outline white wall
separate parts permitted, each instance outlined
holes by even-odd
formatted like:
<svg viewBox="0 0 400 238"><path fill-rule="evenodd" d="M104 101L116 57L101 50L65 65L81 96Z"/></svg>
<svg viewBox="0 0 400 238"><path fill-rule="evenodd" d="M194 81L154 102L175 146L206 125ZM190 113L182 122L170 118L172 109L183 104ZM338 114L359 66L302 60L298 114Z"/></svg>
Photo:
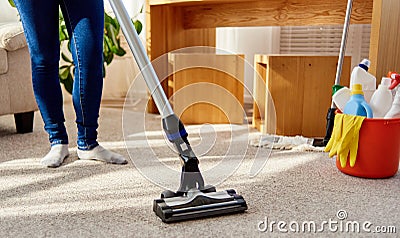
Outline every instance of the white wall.
<svg viewBox="0 0 400 238"><path fill-rule="evenodd" d="M15 22L19 20L18 13L18 12L15 8L11 7L8 1L9 0L1 0L0 3L1 14L0 15L0 23Z"/></svg>
<svg viewBox="0 0 400 238"><path fill-rule="evenodd" d="M226 28L217 28L216 47L222 50L238 54L244 54L245 56L246 63L245 63L244 80L245 85L249 91L245 90L245 102L252 102L251 94L253 90L254 67L254 54L266 54L279 53L279 42L280 34L279 36L280 27L228 27Z"/></svg>

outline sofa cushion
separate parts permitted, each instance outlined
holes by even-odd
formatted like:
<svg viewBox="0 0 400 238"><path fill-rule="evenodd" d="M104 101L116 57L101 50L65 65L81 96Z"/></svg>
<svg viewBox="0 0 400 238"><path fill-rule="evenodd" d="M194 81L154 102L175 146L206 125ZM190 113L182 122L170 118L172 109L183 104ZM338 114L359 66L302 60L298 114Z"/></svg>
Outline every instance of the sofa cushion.
<svg viewBox="0 0 400 238"><path fill-rule="evenodd" d="M26 46L27 45L22 25L19 21L15 23L9 23L1 25L0 26L0 48L4 48L8 51L13 51L21 48Z"/></svg>
<svg viewBox="0 0 400 238"><path fill-rule="evenodd" d="M8 68L7 51L1 48L0 49L0 74L4 74L7 73L8 69Z"/></svg>

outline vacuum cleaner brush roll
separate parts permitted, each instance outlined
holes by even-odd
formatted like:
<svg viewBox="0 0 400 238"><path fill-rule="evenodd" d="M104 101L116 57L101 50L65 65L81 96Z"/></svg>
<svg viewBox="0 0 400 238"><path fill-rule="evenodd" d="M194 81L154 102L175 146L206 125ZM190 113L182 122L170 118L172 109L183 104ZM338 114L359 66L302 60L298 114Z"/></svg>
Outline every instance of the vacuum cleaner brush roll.
<svg viewBox="0 0 400 238"><path fill-rule="evenodd" d="M153 205L153 210L159 218L160 217L166 223L199 218L222 215L247 211L247 205L243 197L239 195L233 190L229 190L216 192L204 193L199 190L189 190L185 196L172 197L168 198L155 199Z"/></svg>

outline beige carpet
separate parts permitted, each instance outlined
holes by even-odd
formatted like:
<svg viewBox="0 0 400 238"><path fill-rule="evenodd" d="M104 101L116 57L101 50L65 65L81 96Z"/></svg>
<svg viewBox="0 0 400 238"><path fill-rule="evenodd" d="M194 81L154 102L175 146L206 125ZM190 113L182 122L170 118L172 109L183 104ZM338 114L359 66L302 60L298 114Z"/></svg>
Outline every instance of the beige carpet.
<svg viewBox="0 0 400 238"><path fill-rule="evenodd" d="M145 178L131 162L124 166L110 165L92 161L79 161L76 156L75 145L76 131L71 107L67 104L66 109L67 125L70 136L71 155L61 167L56 169L43 168L39 163L40 158L48 151L49 147L39 113L35 113L35 127L33 133L20 135L14 133L13 116L0 116L0 237L224 237L311 236L325 237L342 236L376 237L377 233L355 232L345 232L346 223L360 224L360 231L365 222L371 231L380 226L385 226L386 230L397 229L397 234L385 234L385 236L397 237L400 232L400 176L377 180L357 178L345 175L338 171L333 160L328 158L326 153L318 152L274 151L262 171L254 178L248 177L248 170L252 162L250 158L260 149L259 153L268 157L269 150L265 148L249 147L241 165L231 176L218 186L218 190L232 188L245 197L249 207L248 211L242 214L169 224L162 223L152 212L152 200L158 197L163 189ZM128 156L128 152L124 147L122 125L122 110L118 108L102 107L98 140L106 147ZM151 140L163 139L160 133L160 118L156 115L147 115L146 122L154 134ZM133 157L140 158L148 153L145 147L141 148L138 141ZM201 167L209 167L213 161L207 153L201 163ZM216 148L210 151L211 157L223 152L224 142L220 142L221 149ZM132 108L131 116L143 117L140 109ZM319 231L313 232L313 225L308 229L307 224L314 224ZM340 220L337 213L342 216L345 210L346 219ZM293 232L299 223L299 232ZM163 153L156 149L153 153ZM300 231L303 225L306 232ZM132 125L141 126L132 121ZM265 224L269 225L266 232Z"/></svg>

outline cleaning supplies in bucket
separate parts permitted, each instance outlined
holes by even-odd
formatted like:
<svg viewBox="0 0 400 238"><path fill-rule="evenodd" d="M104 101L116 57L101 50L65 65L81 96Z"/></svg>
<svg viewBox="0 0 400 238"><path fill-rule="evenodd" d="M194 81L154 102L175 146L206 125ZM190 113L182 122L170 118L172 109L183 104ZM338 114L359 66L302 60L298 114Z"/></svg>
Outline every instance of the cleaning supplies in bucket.
<svg viewBox="0 0 400 238"><path fill-rule="evenodd" d="M396 73L391 73L390 71L389 75L392 80L392 85L388 88L396 91L396 92L392 105L388 112L386 114L384 118L386 119L393 118L400 118L400 74Z"/></svg>
<svg viewBox="0 0 400 238"><path fill-rule="evenodd" d="M375 76L374 76L368 72L368 70L370 66L370 61L367 59L363 59L358 66L355 67L352 71L350 78L350 89L353 89L354 84L361 84L364 92L365 100L369 103L372 96L376 89L376 80Z"/></svg>
<svg viewBox="0 0 400 238"><path fill-rule="evenodd" d="M343 111L345 114L362 116L370 118L373 118L373 113L371 108L365 100L363 94L364 96L362 85L360 84L354 84L352 88L351 94L352 94L350 99L347 103Z"/></svg>
<svg viewBox="0 0 400 238"><path fill-rule="evenodd" d="M330 158L336 155L336 167L342 172L349 175L366 178L386 178L395 175L398 171L400 159L400 148L399 144L400 138L400 118L390 119L370 119L363 117L337 113L335 116L334 126L332 136L324 150L329 153Z"/></svg>
<svg viewBox="0 0 400 238"><path fill-rule="evenodd" d="M380 84L377 89L372 96L370 103L373 112L374 118L383 118L390 109L392 105L393 100L392 95L392 93L389 87L391 84L391 79L386 77L383 77Z"/></svg>
<svg viewBox="0 0 400 238"><path fill-rule="evenodd" d="M324 150L328 152L330 157L336 155L336 166L342 172L354 176L368 178L386 178L395 175L398 171L400 159L400 148L399 144L400 138L400 75L396 73L390 73L391 84L388 88L389 79L383 79L380 86L371 99L371 104L382 107L382 103L376 103L381 95L379 91L384 90L387 98L392 97L392 92L389 90L397 91L395 98L388 113L386 113L385 118L372 118L374 112L370 112L371 107L369 107L363 96L362 85L358 84L353 85L351 98L345 107L344 113L337 112L335 118L332 136ZM386 119L391 110L393 113L391 119ZM365 114L370 118L364 118ZM346 112L353 115L345 114Z"/></svg>

